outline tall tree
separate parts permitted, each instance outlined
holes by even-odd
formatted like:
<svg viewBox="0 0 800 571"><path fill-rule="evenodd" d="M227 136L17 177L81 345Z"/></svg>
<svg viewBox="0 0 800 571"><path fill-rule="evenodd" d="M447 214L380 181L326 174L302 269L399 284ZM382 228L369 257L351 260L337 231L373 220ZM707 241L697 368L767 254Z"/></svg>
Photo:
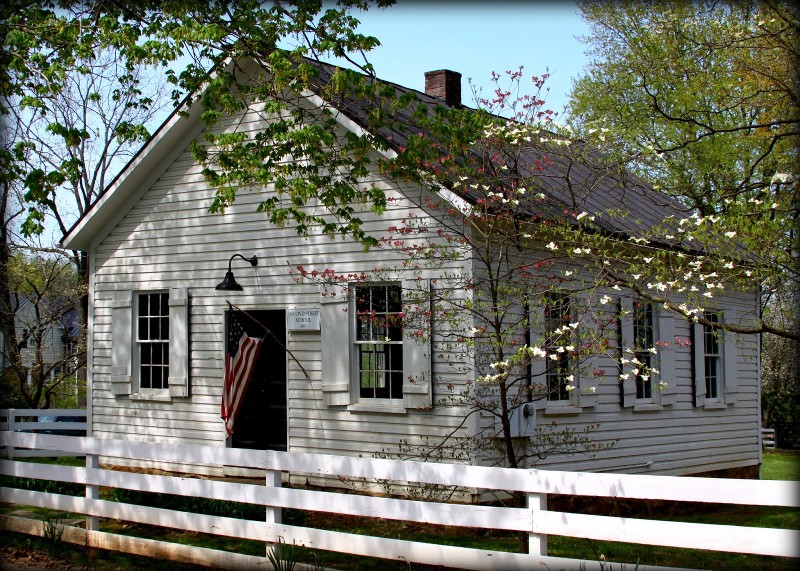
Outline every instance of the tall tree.
<svg viewBox="0 0 800 571"><path fill-rule="evenodd" d="M20 355L18 349L16 326L16 316L17 306L13 295L14 281L11 276L13 264L13 244L18 236L17 232L24 212L20 188L20 181L23 174L24 146L13 142L20 126L9 119L0 106L0 337L4 348L2 360L11 364L18 363Z"/></svg>
<svg viewBox="0 0 800 571"><path fill-rule="evenodd" d="M9 182L9 192L5 196L9 215L3 218L2 247L10 255L19 248L44 243L49 254L60 261L66 254L52 249L53 244L97 199L111 178L149 135L146 125L170 104L164 78L142 65L127 66L117 60L115 51L98 43L93 51L78 50L73 61L52 61L63 66L59 73L34 73L39 57L34 57L23 74L13 68L24 36L28 39L37 31L47 38L46 27L55 25L56 19L37 11L39 17L24 21L32 32L19 34L23 29L6 29L4 46L11 66L3 98L4 123L10 127L3 139L3 147L9 150L18 178ZM27 340L14 341L22 317L29 322L33 314L39 318L52 312L53 302L48 296L54 293L41 290L23 291L12 288L23 284L9 275L13 267L3 263L0 284L6 306L0 328L7 340L5 360L10 375L16 378L28 405L49 404L52 391L46 389L46 364L32 357L42 357L41 350L18 352ZM83 283L88 283L88 264L83 252L73 252L69 254ZM58 304L63 313L66 300L83 309L81 323L85 324L88 313L86 297L61 296ZM34 49L28 55L39 56L48 51L45 43L27 44ZM46 323L24 328L30 332L44 330ZM44 286L57 286L54 280L39 279ZM42 236L45 229L57 235ZM60 362L55 369L64 370Z"/></svg>
<svg viewBox="0 0 800 571"><path fill-rule="evenodd" d="M49 135L62 139L67 148L80 149L89 144L102 145L102 138L92 132L85 117L62 112L61 106L47 104L56 94L67 96L70 92L91 85L105 72L104 65L114 65L117 84L110 98L130 112L150 105L153 96L143 92L136 70L143 65L159 65L166 69L165 76L179 88L172 94L175 102L184 92L207 108L203 118L211 124L223 112L240 109L247 97L282 99L287 86L302 90L316 80L313 68L305 64L305 57L334 56L344 58L370 77L373 70L363 55L378 44L376 39L356 33L355 11L392 3L385 0L341 0L335 7L316 0L261 2L250 0L239 2L144 1L133 4L125 2L84 2L67 0L36 3L21 1L6 4L2 27L4 40L3 63L3 108L31 108L47 121ZM40 230L44 210L52 210L57 188L66 181L77 183L92 171L73 153L55 165L30 165L22 169L27 201L32 206L26 226L27 231ZM112 131L123 140L142 137L141 122L127 118ZM253 60L271 73L243 81L240 64ZM328 82L331 94L360 75L338 71ZM36 155L45 139L34 140L23 135L22 143ZM229 189L221 184L219 205L225 206ZM320 137L313 128L305 133L313 139ZM105 95L90 87L92 98ZM110 49L111 61L101 60ZM294 142L298 156L302 144ZM188 62L177 71L179 60ZM366 89L368 80L360 83Z"/></svg>
<svg viewBox="0 0 800 571"><path fill-rule="evenodd" d="M642 175L729 233L734 232L737 241L763 258L759 278L764 289L764 330L796 338L800 335L800 323L785 323L782 318L800 279L800 174L797 169L800 144L800 12L792 2L736 0L729 2L643 2L581 3L580 7L592 33L584 41L591 47L588 71L574 83L569 112L584 133L603 127L609 129L620 158L634 171Z"/></svg>
<svg viewBox="0 0 800 571"><path fill-rule="evenodd" d="M34 172L49 173L56 187L28 185L28 201L29 217L23 230L27 235L39 234L43 229L45 215L52 219L61 235L88 210L114 176L149 136L155 120L164 116L172 107L162 71L152 67L138 66L128 69L116 60L116 54L109 48L78 61L75 69L66 74L58 89L46 94L35 95L37 88L26 85L17 105L9 106L10 119L21 129L17 139L26 143L31 151L26 157L26 166L30 177Z"/></svg>
<svg viewBox="0 0 800 571"><path fill-rule="evenodd" d="M22 249L15 248L10 263L11 296L10 305L14 312L16 335L4 344L2 358L8 365L5 381L12 383L13 392L19 396L26 408L48 408L68 403L76 407L81 386L76 377L85 360L77 334L78 319L76 310L77 302L84 293L84 287L77 271L69 258L51 250L42 249L32 255Z"/></svg>
<svg viewBox="0 0 800 571"><path fill-rule="evenodd" d="M0 332L17 348L12 283L9 264L14 243L10 225L27 209L27 218L21 224L23 234L32 235L43 231L47 215L52 217L62 232L96 200L113 174L138 143L148 138L147 121L170 101L163 96L163 83L142 72L150 66L161 66L165 78L175 85L172 104L184 93L201 96L208 122L243 104L236 95L240 60L251 59L275 71L266 81L239 86L238 93L246 97L258 92L278 94L288 85L299 86L309 81L307 68L301 66L303 56L329 54L349 59L367 73L371 69L362 55L377 43L374 39L356 34L352 11L369 8L374 2L360 0L340 2L340 7L324 6L320 1L278 2L190 2L180 1L106 2L13 0L0 7L0 31L4 43L0 59L0 113L3 117L2 162L3 216L0 249ZM86 277L86 261L80 252L72 253L78 269ZM20 354L10 356L11 362L20 363ZM222 187L220 204L228 200ZM289 47L277 52L281 40ZM213 76L208 76L208 67L216 67ZM182 70L174 71L188 59Z"/></svg>

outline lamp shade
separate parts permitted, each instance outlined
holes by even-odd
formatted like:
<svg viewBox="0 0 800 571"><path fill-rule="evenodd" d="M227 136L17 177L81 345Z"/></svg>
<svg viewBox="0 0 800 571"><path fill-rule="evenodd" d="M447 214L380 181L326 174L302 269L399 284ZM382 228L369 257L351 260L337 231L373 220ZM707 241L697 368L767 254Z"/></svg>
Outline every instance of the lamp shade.
<svg viewBox="0 0 800 571"><path fill-rule="evenodd" d="M215 290L224 291L243 291L243 287L237 283L233 274L231 271L227 271L223 280L215 288Z"/></svg>

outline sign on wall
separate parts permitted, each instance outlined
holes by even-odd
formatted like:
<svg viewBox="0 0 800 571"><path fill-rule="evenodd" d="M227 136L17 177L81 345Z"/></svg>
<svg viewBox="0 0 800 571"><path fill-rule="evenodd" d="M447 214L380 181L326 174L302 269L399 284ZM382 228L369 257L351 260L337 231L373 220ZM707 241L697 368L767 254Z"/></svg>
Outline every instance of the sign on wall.
<svg viewBox="0 0 800 571"><path fill-rule="evenodd" d="M320 308L292 308L287 311L287 331L320 331Z"/></svg>

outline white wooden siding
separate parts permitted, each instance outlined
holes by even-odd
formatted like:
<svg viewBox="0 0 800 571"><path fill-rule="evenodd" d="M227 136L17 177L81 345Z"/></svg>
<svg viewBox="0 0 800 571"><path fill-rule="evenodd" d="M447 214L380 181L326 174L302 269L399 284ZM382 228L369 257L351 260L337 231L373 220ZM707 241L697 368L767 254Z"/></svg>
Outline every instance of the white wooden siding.
<svg viewBox="0 0 800 571"><path fill-rule="evenodd" d="M273 228L255 208L264 195L244 190L223 216L206 212L214 196L186 150L162 174L95 250L93 375L93 435L102 437L225 445L223 426L219 417L224 349L224 315L227 299L245 309L281 309L319 306L319 286L296 283L288 270L298 264L320 269L333 268L340 272L362 272L387 263L385 253L377 250L365 255L358 243L318 236L298 237L293 227ZM111 302L115 291L163 289L187 286L190 297L191 354L190 359L190 398L164 402L115 397L110 393ZM287 347L301 362L311 378L307 378L291 358L287 367L289 410L288 435L290 450L350 454L367 454L396 449L399 439L440 438L457 427L463 413L448 409L400 414L379 414L327 407L321 399L320 333L287 333ZM383 217L364 214L365 228L378 234L407 214L415 206L384 181L374 179L400 200L391 203ZM223 276L231 254L258 255L258 267L235 263L233 270L245 292L215 292L214 287ZM449 378L445 381L463 385L463 378ZM396 253L393 263L399 265L402 260ZM179 469L177 465L160 468Z"/></svg>
<svg viewBox="0 0 800 571"><path fill-rule="evenodd" d="M610 362L603 367L612 373L598 387L598 403L594 408L585 410L577 416L539 415L540 424L554 420L564 426L594 423L600 425L593 438L597 442L618 441L610 450L603 451L591 460L581 455L553 457L538 462L537 467L549 469L610 470L621 469L633 473L689 474L722 469L758 465L762 459L758 436L760 427L758 353L758 336L740 336L736 347L740 393L736 403L721 409L707 409L693 406L692 347L663 351L662 358L674 358L677 387L674 404L655 411L636 411L620 408L620 388L614 377L617 367ZM721 307L732 307L742 313L753 313L754 295L732 294L719 301ZM690 324L679 318L674 318L674 335L684 339L690 337Z"/></svg>

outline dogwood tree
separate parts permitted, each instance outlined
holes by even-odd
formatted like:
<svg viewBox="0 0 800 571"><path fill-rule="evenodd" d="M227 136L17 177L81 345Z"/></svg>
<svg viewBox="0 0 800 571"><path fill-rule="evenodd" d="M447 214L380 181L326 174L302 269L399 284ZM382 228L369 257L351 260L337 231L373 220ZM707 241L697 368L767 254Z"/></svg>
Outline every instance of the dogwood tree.
<svg viewBox="0 0 800 571"><path fill-rule="evenodd" d="M513 87L502 87L499 75L494 99L479 101L480 109L412 104L413 127L394 158L377 161L382 174L401 182L413 181L431 192L416 210L372 240L372 247L391 250L405 260L402 264L377 268L366 274L346 274L334 268L295 268L301 278L349 286L367 281L414 283L400 317L405 329L433 342L451 366L475 377L464 386L443 385L441 405L456 404L483 418L480 434L470 442L478 453L514 467L531 464L548 453L586 452L609 443L592 442L588 435L538 429L538 437L520 439L514 426L528 403L562 401L592 403L600 383L632 383L637 389L672 392L676 381L654 366L656 353L668 354L689 342L684 338L659 344L635 334L624 339L620 324L633 325L649 307L674 313L687 321L746 334L762 331L755 312L740 321L723 323L712 317L727 294L753 290L764 268L745 248L729 248L737 232L650 188L624 168L626 163L597 151L614 142L614 134L600 128L580 140L570 128L557 124L539 96L545 78L534 77L534 94L516 96L522 72L512 71L507 78ZM639 300L633 305L622 304L623 297ZM446 440L430 448L440 451ZM431 285L423 277L436 275Z"/></svg>

